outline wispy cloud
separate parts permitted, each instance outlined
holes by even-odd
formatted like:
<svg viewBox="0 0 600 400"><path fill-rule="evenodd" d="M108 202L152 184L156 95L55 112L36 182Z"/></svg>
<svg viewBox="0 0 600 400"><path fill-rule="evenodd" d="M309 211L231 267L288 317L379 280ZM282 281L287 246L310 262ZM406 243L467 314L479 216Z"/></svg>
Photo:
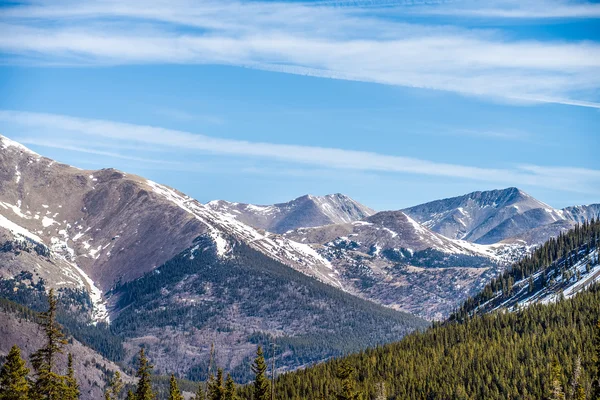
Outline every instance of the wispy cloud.
<svg viewBox="0 0 600 400"><path fill-rule="evenodd" d="M157 127L130 124L103 120L85 119L61 115L2 110L0 114L0 121L20 126L45 135L51 131L56 137L62 133L69 132L81 140L82 146L68 145L75 151L79 148L90 151L84 144L92 139L103 139L122 144L124 148L135 145L155 146L159 148L226 156L243 157L304 165L314 168L323 168L364 172L428 175L480 181L498 184L535 186L586 193L599 193L600 183L600 171L573 167L516 166L509 168L484 168L439 162L396 155L389 155L370 152L321 147L244 141L216 138L200 134ZM120 153L119 156L130 157Z"/></svg>
<svg viewBox="0 0 600 400"><path fill-rule="evenodd" d="M1 25L0 50L5 53L4 62L82 65L109 65L159 63L232 65L294 74L441 90L524 103L554 103L585 107L600 108L595 96L600 85L600 43L590 42L516 40L496 30L472 30L449 26L406 23L389 18L385 13L372 12L359 3L355 6L341 6L328 2L310 5L299 3L210 1L206 2L150 0L142 2L86 1L35 2L24 6L5 7L0 10ZM462 3L462 8L442 4L438 6L418 5L400 7L396 14L491 12L495 9L472 8L473 2ZM542 5L528 9L543 10ZM594 11L597 5L587 4ZM572 5L560 5L571 9Z"/></svg>

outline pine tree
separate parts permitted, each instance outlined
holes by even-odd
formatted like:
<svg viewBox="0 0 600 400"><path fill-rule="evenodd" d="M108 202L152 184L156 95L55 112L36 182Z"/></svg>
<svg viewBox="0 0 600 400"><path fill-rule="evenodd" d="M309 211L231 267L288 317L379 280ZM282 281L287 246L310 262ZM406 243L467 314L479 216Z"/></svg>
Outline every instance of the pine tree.
<svg viewBox="0 0 600 400"><path fill-rule="evenodd" d="M47 311L40 314L40 325L46 338L46 342L44 346L31 355L31 361L36 374L36 379L33 389L35 397L45 400L61 400L65 398L67 390L64 377L54 371L57 355L63 353L63 347L67 342L59 324L56 321L56 315L57 301L54 295L53 289L49 289L48 300L49 307Z"/></svg>
<svg viewBox="0 0 600 400"><path fill-rule="evenodd" d="M123 389L124 385L119 371L115 371L115 372L107 387L105 391L105 400L118 400Z"/></svg>
<svg viewBox="0 0 600 400"><path fill-rule="evenodd" d="M194 397L193 400L206 400L206 396L204 388L202 383L198 385L198 388Z"/></svg>
<svg viewBox="0 0 600 400"><path fill-rule="evenodd" d="M209 381L208 388L208 400L223 400L224 398L223 375L223 371L220 367L217 371L217 375L216 378L211 376Z"/></svg>
<svg viewBox="0 0 600 400"><path fill-rule="evenodd" d="M551 365L550 381L549 392L548 400L565 400L565 394L562 385L562 377L561 368L557 358L555 357Z"/></svg>
<svg viewBox="0 0 600 400"><path fill-rule="evenodd" d="M128 390L126 398L126 400L136 400L136 396L132 390Z"/></svg>
<svg viewBox="0 0 600 400"><path fill-rule="evenodd" d="M569 399L575 399L579 390L581 387L582 373L581 362L581 358L579 355L575 360L573 368L573 371L570 383L569 392Z"/></svg>
<svg viewBox="0 0 600 400"><path fill-rule="evenodd" d="M593 392L592 399L595 400L600 400L600 320L598 320L595 331L594 342L595 347L594 351L594 355L593 359L595 368L595 373L594 378L592 384L593 388Z"/></svg>
<svg viewBox="0 0 600 400"><path fill-rule="evenodd" d="M27 376L30 370L25 366L25 362L21 357L20 349L18 346L14 345L9 352L5 363L0 370L0 400L25 400L29 398L29 384L27 380Z"/></svg>
<svg viewBox="0 0 600 400"><path fill-rule="evenodd" d="M168 400L184 400L184 399L178 387L177 381L174 375L175 374L171 374L170 383L169 395Z"/></svg>
<svg viewBox="0 0 600 400"><path fill-rule="evenodd" d="M151 400L155 399L155 394L152 389L150 374L153 367L149 362L145 354L144 348L142 347L139 353L139 366L135 376L139 378L135 395L135 400Z"/></svg>
<svg viewBox="0 0 600 400"><path fill-rule="evenodd" d="M236 400L237 398L235 392L235 384L230 374L228 374L226 380L225 385L224 400Z"/></svg>
<svg viewBox="0 0 600 400"><path fill-rule="evenodd" d="M80 393L79 386L76 379L74 375L73 360L72 354L69 352L68 357L67 374L65 378L66 391L64 399L67 400L75 400L79 399Z"/></svg>
<svg viewBox="0 0 600 400"><path fill-rule="evenodd" d="M252 370L255 375L254 386L254 400L266 400L270 398L269 391L269 387L270 387L268 379L266 375L267 367L264 357L263 351L261 346L258 346L256 357L252 366Z"/></svg>
<svg viewBox="0 0 600 400"><path fill-rule="evenodd" d="M341 392L337 396L337 400L354 400L358 399L358 395L354 389L353 370L348 363L344 362L337 368L337 376L341 381Z"/></svg>

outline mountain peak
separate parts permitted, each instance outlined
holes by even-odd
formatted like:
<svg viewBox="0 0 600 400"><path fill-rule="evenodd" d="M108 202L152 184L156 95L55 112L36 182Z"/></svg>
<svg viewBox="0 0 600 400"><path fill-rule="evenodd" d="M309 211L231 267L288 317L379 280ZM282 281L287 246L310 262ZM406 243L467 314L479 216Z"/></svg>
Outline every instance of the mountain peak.
<svg viewBox="0 0 600 400"><path fill-rule="evenodd" d="M346 223L362 219L374 214L376 212L341 193L336 193L323 196L317 196L310 194L303 195L288 202L269 205L259 205L227 202L222 200L210 202L206 204L216 211L225 212L244 223L259 229L263 229L276 233L284 233L290 230L306 227L313 227L339 223Z"/></svg>
<svg viewBox="0 0 600 400"><path fill-rule="evenodd" d="M7 137L0 134L0 148L3 150L10 148L13 149L39 157L41 157L41 156L25 146L17 142L12 140Z"/></svg>
<svg viewBox="0 0 600 400"><path fill-rule="evenodd" d="M534 198L516 187L509 188L474 192L461 196L434 201L408 208L403 211L416 220L433 231L454 239L461 239L484 244L494 243L523 233L528 230L564 219L563 213Z"/></svg>

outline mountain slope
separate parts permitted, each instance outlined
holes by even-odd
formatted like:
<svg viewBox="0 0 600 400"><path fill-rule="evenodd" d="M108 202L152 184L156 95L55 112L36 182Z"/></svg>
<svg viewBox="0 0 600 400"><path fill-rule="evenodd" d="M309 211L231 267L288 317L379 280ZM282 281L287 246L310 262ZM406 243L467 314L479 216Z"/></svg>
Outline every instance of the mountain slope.
<svg viewBox="0 0 600 400"><path fill-rule="evenodd" d="M482 244L492 244L526 232L535 228L565 219L563 213L535 199L517 188L507 188L509 189L475 192L462 196L430 202L405 209L404 212L431 230L453 239L461 239Z"/></svg>
<svg viewBox="0 0 600 400"><path fill-rule="evenodd" d="M100 293L109 289L117 282L125 282L138 277L162 264L193 244L194 239L201 235L208 235L218 246L220 256L226 257L234 240L240 240L273 258L330 284L337 284L330 265L310 248L269 233L264 234L224 214L218 212L175 190L137 176L110 169L95 171L85 171L47 159L4 137L0 138L0 226L21 238L39 243L51 250L54 259L61 259L71 275L79 276L90 291ZM57 278L53 284L63 281Z"/></svg>
<svg viewBox="0 0 600 400"><path fill-rule="evenodd" d="M464 241L452 240L425 228L400 211L388 211L375 214L360 221L312 228L303 228L288 232L283 236L296 241L309 244L324 257L328 259L339 274L338 278L346 290L368 299L372 299L387 306L410 312L429 319L442 319L446 316L467 297L474 294L505 265L519 255L521 245L484 246Z"/></svg>
<svg viewBox="0 0 600 400"><path fill-rule="evenodd" d="M159 372L172 370L195 379L204 375L211 341L220 344L219 363L245 380L245 365L259 343L275 341L286 351L279 361L280 367L291 369L368 346L395 340L427 323L419 318L382 307L340 291L343 286L329 261L309 246L269 232L260 232L228 215L214 210L175 190L140 177L113 170L85 171L47 159L4 137L0 137L0 249L0 295L33 307L49 287L57 287L69 311L63 316L69 327L92 347L130 366L141 344L154 344L159 350L151 357Z"/></svg>
<svg viewBox="0 0 600 400"><path fill-rule="evenodd" d="M159 372L174 372L192 379L205 379L211 344L217 348L216 361L239 381L245 382L251 378L248 367L259 343L268 348L270 342L279 345L277 364L282 371L296 368L335 356L396 340L415 329L426 327L425 321L413 316L382 307L355 297L306 276L270 258L242 243L236 243L229 259L218 258L216 247L206 238L199 238L195 245L142 278L118 286L110 294L110 301L117 311L111 328L125 338L125 348L136 348L142 344L157 350L152 356Z"/></svg>
<svg viewBox="0 0 600 400"><path fill-rule="evenodd" d="M492 280L480 293L466 301L454 317L460 319L474 313L481 313L488 312L498 309L516 309L538 303L554 302L563 297L568 298L592 285L600 280L600 266L598 249L600 244L600 221L594 220L576 226L567 232L549 240L542 246L538 248L528 257L516 263L502 274Z"/></svg>
<svg viewBox="0 0 600 400"><path fill-rule="evenodd" d="M326 397L340 393L341 382L336 373L343 362L355 372L351 381L365 398L424 399L485 399L494 400L517 399L546 399L552 390L551 367L556 358L560 367L560 383L566 393L578 387L572 384L576 362L580 358L581 385L587 399L591 399L592 383L597 377L594 366L596 349L594 337L598 334L597 322L600 305L600 289L596 286L564 301L545 305L541 304L512 313L497 313L475 317L461 323L438 324L422 333L415 333L398 342L313 366L305 370L283 375L277 381L276 392L281 400ZM242 395L249 395L252 388L248 387Z"/></svg>
<svg viewBox="0 0 600 400"><path fill-rule="evenodd" d="M65 347L63 355L59 356L57 365L60 371L66 371L66 354L73 353L75 376L80 386L81 400L89 400L103 398L105 383L112 373L119 370L125 382L130 382L131 378L115 364L76 340L70 340ZM34 321L34 312L22 306L0 299L0 357L6 357L12 346L16 344L20 347L23 359L27 360L28 368L32 369L29 359L30 355L44 345L44 338L43 333L39 327Z"/></svg>
<svg viewBox="0 0 600 400"><path fill-rule="evenodd" d="M276 233L284 233L290 230L305 227L312 227L332 224L347 223L362 219L375 213L369 208L340 193L323 196L304 195L289 202L265 206L229 202L221 200L211 201L207 205L214 210L225 213L246 224L258 229L262 229Z"/></svg>
<svg viewBox="0 0 600 400"><path fill-rule="evenodd" d="M491 283L478 295L468 300L450 320L409 336L398 342L311 367L304 371L283 375L277 382L277 391L283 399L300 398L304 396L327 396L340 391L337 369L344 363L355 371L353 382L366 398L385 397L407 399L435 398L530 399L546 398L556 386L551 375L555 361L559 367L559 382L569 398L578 390L591 399L592 387L598 384L594 365L598 344L595 338L599 335L598 312L600 305L600 265L599 260L600 220L580 225L548 241L530 256L518 262Z"/></svg>

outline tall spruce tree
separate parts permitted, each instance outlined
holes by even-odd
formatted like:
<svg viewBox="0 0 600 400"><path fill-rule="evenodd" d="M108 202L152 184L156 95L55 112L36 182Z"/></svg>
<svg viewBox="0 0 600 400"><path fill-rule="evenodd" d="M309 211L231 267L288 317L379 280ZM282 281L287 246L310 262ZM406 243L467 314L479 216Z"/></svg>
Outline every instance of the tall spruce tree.
<svg viewBox="0 0 600 400"><path fill-rule="evenodd" d="M225 385L224 400L237 400L236 394L235 391L235 384L233 379L230 374L228 374L226 380Z"/></svg>
<svg viewBox="0 0 600 400"><path fill-rule="evenodd" d="M174 374L171 374L170 381L169 395L168 400L184 400L184 399L179 389L176 378L175 378Z"/></svg>
<svg viewBox="0 0 600 400"><path fill-rule="evenodd" d="M594 354L593 358L595 370L594 373L594 378L592 384L592 400L600 400L600 320L598 320L595 328L594 343Z"/></svg>
<svg viewBox="0 0 600 400"><path fill-rule="evenodd" d="M26 380L30 370L26 367L25 362L21 357L20 347L14 345L8 353L6 361L0 370L0 400L25 400L29 399L29 382Z"/></svg>
<svg viewBox="0 0 600 400"><path fill-rule="evenodd" d="M341 392L337 396L337 400L355 400L359 398L359 396L354 387L355 386L353 377L354 371L348 363L344 362L337 368L337 376L341 381Z"/></svg>
<svg viewBox="0 0 600 400"><path fill-rule="evenodd" d="M144 348L142 347L139 353L139 366L135 376L139 378L138 381L135 396L135 400L155 400L155 394L153 391L151 381L151 371L153 368L146 356Z"/></svg>
<svg viewBox="0 0 600 400"><path fill-rule="evenodd" d="M203 384L201 383L200 383L193 399L194 400L206 400L206 395Z"/></svg>
<svg viewBox="0 0 600 400"><path fill-rule="evenodd" d="M55 365L57 356L63 352L63 348L67 343L59 325L56 321L57 305L57 300L54 295L54 290L50 289L48 296L48 301L49 307L47 311L40 313L40 326L44 332L46 341L44 346L31 355L31 361L36 375L36 379L32 389L35 398L46 400L63 400L67 395L67 388L65 384L65 377L55 372Z"/></svg>
<svg viewBox="0 0 600 400"><path fill-rule="evenodd" d="M269 391L270 384L268 379L266 375L267 367L264 357L263 351L261 346L258 346L256 357L253 364L251 368L255 376L254 385L254 400L266 400L270 398Z"/></svg>
<svg viewBox="0 0 600 400"><path fill-rule="evenodd" d="M548 400L565 400L565 394L563 389L562 380L562 374L560 364L558 358L554 357L551 365L549 389Z"/></svg>
<svg viewBox="0 0 600 400"><path fill-rule="evenodd" d="M115 371L114 375L110 380L105 390L105 400L118 400L122 391L124 387L124 383L123 382L119 371Z"/></svg>
<svg viewBox="0 0 600 400"><path fill-rule="evenodd" d="M68 354L67 374L65 378L66 391L65 394L65 400L75 400L79 399L80 395L79 385L74 375L73 361L73 357L71 353Z"/></svg>
<svg viewBox="0 0 600 400"><path fill-rule="evenodd" d="M211 376L209 381L208 388L208 400L223 400L224 396L223 375L223 370L220 368L218 368L216 378Z"/></svg>

